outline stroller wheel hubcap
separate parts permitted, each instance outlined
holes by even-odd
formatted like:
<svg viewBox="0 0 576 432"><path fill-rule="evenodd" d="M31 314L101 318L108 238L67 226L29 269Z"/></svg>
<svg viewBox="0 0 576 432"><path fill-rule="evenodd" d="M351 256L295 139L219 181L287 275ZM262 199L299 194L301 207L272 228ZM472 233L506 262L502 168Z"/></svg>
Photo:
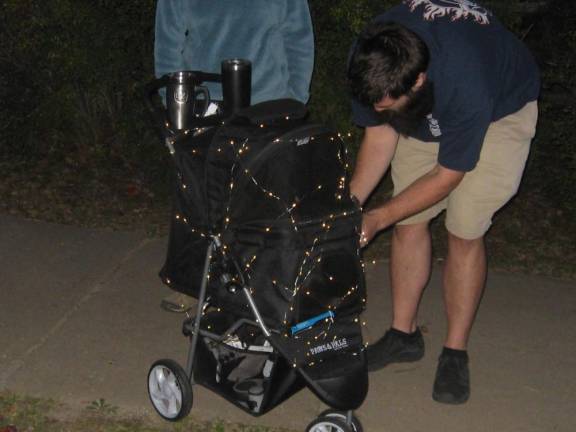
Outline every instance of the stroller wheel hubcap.
<svg viewBox="0 0 576 432"><path fill-rule="evenodd" d="M158 364L150 373L149 378L149 388L150 396L155 407L162 415L168 418L173 418L179 415L182 405L182 391L174 373L168 368Z"/></svg>
<svg viewBox="0 0 576 432"><path fill-rule="evenodd" d="M338 426L330 422L323 422L315 425L313 429L310 430L310 432L346 432Z"/></svg>

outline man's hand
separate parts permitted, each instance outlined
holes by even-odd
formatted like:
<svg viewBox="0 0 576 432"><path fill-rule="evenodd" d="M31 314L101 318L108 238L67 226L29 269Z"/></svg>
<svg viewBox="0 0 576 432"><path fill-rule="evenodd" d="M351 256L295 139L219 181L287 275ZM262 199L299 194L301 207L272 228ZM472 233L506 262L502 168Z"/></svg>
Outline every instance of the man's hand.
<svg viewBox="0 0 576 432"><path fill-rule="evenodd" d="M360 247L364 247L368 245L373 239L376 234L382 229L383 229L382 225L381 218L376 212L372 211L368 211L363 214L362 223L362 230L360 238Z"/></svg>

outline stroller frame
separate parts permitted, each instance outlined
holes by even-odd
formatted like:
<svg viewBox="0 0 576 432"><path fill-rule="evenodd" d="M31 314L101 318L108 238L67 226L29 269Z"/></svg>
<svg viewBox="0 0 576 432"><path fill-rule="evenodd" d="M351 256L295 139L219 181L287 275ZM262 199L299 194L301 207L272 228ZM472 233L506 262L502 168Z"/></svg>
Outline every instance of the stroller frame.
<svg viewBox="0 0 576 432"><path fill-rule="evenodd" d="M256 318L256 322L243 318L235 322L233 326L226 331L224 335L220 335L204 330L200 329L202 314L206 305L205 301L207 293L208 279L213 252L222 246L218 236L212 236L211 241L208 246L203 270L203 274L198 299L196 314L193 320L192 339L190 344L186 366L186 372L189 377L192 384L194 383L193 373L196 350L200 336L204 336L219 342L223 341L225 335L233 332L242 325L246 323L259 327L268 339L271 333L266 326L254 301L247 287L243 284L242 289L251 310Z"/></svg>
<svg viewBox="0 0 576 432"><path fill-rule="evenodd" d="M171 421L177 421L187 416L192 406L192 388L196 383L194 377L194 370L198 345L202 336L218 343L224 343L226 336L233 333L244 324L250 325L259 328L273 349L281 353L281 349L271 337L273 331L267 327L250 292L249 288L242 280L240 288L254 316L254 321L244 318L237 319L222 335L201 328L202 317L207 306L208 284L210 269L214 254L222 245L218 236L212 235L207 248L203 269L203 274L198 296L195 316L185 322L183 330L185 334L189 331L191 337L185 369L179 370L180 366L176 362L169 360L159 360L152 365L149 374L149 387L152 377L159 367L166 368L174 375L176 385L171 391L180 391L179 400L179 409L175 412L169 413L158 406L157 402L150 391L150 397L153 404L158 413L165 419ZM308 427L307 431L314 432L317 425L322 428L327 425L338 428L334 430L345 432L361 432L362 428L359 421L355 416L353 410L348 410L344 412L335 410L326 410ZM248 410L242 405L232 400L230 401L237 406L255 416L253 411ZM231 289L235 290L237 285L233 285ZM300 370L301 375L305 372Z"/></svg>

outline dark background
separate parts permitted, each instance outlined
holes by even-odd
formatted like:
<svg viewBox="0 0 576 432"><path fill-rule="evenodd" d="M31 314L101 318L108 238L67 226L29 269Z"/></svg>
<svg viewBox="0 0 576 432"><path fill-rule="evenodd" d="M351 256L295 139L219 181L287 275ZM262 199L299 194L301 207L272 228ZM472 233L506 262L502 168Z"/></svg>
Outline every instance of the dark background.
<svg viewBox="0 0 576 432"><path fill-rule="evenodd" d="M141 86L153 78L153 50L154 0L4 0L0 6L0 211L49 221L121 228L144 228L154 231L162 231L169 204L167 180L170 173L168 155L151 128L142 103ZM492 0L483 2L531 48L542 70L543 78L539 125L520 194L498 220L491 235L499 266L564 276L573 275L576 208L576 121L576 2L568 0ZM316 63L312 86L310 106L313 116L344 133L352 157L356 151L361 131L351 126L344 77L344 65L349 45L368 19L398 1L389 0L310 0L316 36ZM384 182L374 200L386 195L389 186Z"/></svg>

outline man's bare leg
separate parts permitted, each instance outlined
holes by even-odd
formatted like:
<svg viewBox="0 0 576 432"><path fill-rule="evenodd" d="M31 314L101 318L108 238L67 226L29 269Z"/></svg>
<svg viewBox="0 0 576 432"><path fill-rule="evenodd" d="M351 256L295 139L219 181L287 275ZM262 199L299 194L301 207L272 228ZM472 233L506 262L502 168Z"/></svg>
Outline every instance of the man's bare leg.
<svg viewBox="0 0 576 432"><path fill-rule="evenodd" d="M444 300L448 325L448 330L445 343L445 347L461 350L466 350L471 329L484 288L486 276L486 259L484 241L483 237L473 240L462 239L448 233L448 254L445 265L443 278L444 290Z"/></svg>
<svg viewBox="0 0 576 432"><path fill-rule="evenodd" d="M424 341L421 333L416 326L416 316L421 296L429 277L430 269L431 243L427 223L413 225L395 226L392 241L391 265L392 298L393 304L393 319L392 326L381 339L368 347L368 367L371 371L380 369L391 363L416 361L421 359L425 352Z"/></svg>
<svg viewBox="0 0 576 432"><path fill-rule="evenodd" d="M467 345L471 329L482 294L485 283L486 271L486 261L484 241L483 237L473 240L466 240L448 233L448 254L444 270L444 300L448 325L448 330L443 350L439 359L432 394L433 399L439 402L453 404L461 404L468 400L470 393L470 383L468 361Z"/></svg>
<svg viewBox="0 0 576 432"><path fill-rule="evenodd" d="M428 222L417 224L395 226L392 238L390 269L392 291L393 313L392 327L406 333L412 333L417 329L416 319L418 308L423 291L429 279L431 268L431 241Z"/></svg>

